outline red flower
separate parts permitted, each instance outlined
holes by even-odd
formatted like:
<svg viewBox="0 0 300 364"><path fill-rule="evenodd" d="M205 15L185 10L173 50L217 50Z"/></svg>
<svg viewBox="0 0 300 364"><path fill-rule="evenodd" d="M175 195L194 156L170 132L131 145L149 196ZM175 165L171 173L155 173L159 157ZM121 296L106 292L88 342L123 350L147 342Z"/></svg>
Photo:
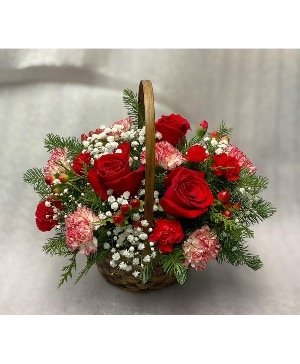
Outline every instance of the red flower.
<svg viewBox="0 0 300 364"><path fill-rule="evenodd" d="M168 116L162 116L156 123L156 131L162 134L160 141L166 141L175 146L186 136L188 130L190 130L190 123L185 119L179 115L172 114Z"/></svg>
<svg viewBox="0 0 300 364"><path fill-rule="evenodd" d="M152 234L149 238L149 240L157 243L159 251L162 253L168 253L173 251L173 245L181 242L184 238L184 234L182 228L178 220L157 219L155 222L155 228Z"/></svg>
<svg viewBox="0 0 300 364"><path fill-rule="evenodd" d="M102 156L94 162L94 168L88 172L88 180L97 195L101 197L104 201L108 199L107 190L112 189L114 196L118 196L127 191L129 191L131 196L135 196L141 186L141 182L144 177L144 173L145 167L143 166L132 172L129 165L130 153L116 153L114 154L107 154Z"/></svg>
<svg viewBox="0 0 300 364"><path fill-rule="evenodd" d="M187 160L190 162L202 162L206 159L210 157L210 156L206 154L206 150L203 146L199 145L194 145L188 149L187 156Z"/></svg>
<svg viewBox="0 0 300 364"><path fill-rule="evenodd" d="M120 149L122 152L123 153L130 153L130 143L126 142L122 142L124 143L119 144L117 148L114 150L116 150Z"/></svg>
<svg viewBox="0 0 300 364"><path fill-rule="evenodd" d="M90 153L86 152L88 153L83 153L79 155L74 159L73 168L74 172L79 175L82 175L84 171L84 164L87 165L90 163Z"/></svg>
<svg viewBox="0 0 300 364"><path fill-rule="evenodd" d="M204 179L204 172L193 171L182 167L179 167L170 172L165 181L165 187L167 188L163 197L160 202L161 206L168 215L179 217L194 218L204 213L208 210L209 206L213 204L214 199L210 189Z"/></svg>
<svg viewBox="0 0 300 364"><path fill-rule="evenodd" d="M240 167L237 159L228 155L224 153L222 153L222 154L214 156L214 160L215 162L212 166L213 171L216 176L220 176L224 175L225 178L229 180L234 181L238 180L241 167Z"/></svg>
<svg viewBox="0 0 300 364"><path fill-rule="evenodd" d="M61 202L53 200L47 199L43 201L37 206L36 214L35 212L36 220L36 224L39 230L44 231L42 232L49 231L55 226L58 224L58 221L54 219L54 215L56 215L58 211L63 209Z"/></svg>

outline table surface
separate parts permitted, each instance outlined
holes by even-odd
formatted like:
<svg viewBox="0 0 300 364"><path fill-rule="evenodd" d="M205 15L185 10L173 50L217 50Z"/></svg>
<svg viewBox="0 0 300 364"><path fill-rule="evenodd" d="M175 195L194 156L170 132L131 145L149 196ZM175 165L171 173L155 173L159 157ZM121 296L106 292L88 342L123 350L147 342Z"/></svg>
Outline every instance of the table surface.
<svg viewBox="0 0 300 364"><path fill-rule="evenodd" d="M0 241L2 253L0 257L0 314L242 314L300 314L300 267L299 208L300 204L299 183L300 178L299 159L300 80L300 51L296 50L0 50L0 123L1 127L0 160L1 209L0 214ZM178 113L188 119L194 129L203 118L209 122L211 130L216 128L222 119L234 128L233 143L241 148L258 168L257 172L270 178L270 187L264 194L265 198L273 202L278 211L275 216L261 224L254 226L255 236L249 243L250 250L261 257L265 266L255 273L246 267L237 267L210 262L203 272L191 271L187 282L184 286L176 285L162 290L144 293L130 293L109 285L99 274L95 266L75 287L72 281L57 289L61 267L66 263L62 258L45 256L40 247L52 233L42 233L36 229L34 215L38 198L30 187L23 183L22 178L25 169L44 165L49 156L43 146L43 138L50 132L66 136L78 136L104 123L109 124L126 116L122 101L122 89L127 88L137 90L140 79L152 79L155 95L156 115ZM78 271L83 267L85 258L78 261Z"/></svg>

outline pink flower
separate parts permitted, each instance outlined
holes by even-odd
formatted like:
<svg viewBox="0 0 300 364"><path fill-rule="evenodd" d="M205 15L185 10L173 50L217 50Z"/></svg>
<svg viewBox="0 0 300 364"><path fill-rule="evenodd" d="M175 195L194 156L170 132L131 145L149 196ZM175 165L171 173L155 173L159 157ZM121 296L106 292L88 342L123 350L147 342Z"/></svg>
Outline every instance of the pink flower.
<svg viewBox="0 0 300 364"><path fill-rule="evenodd" d="M172 170L179 166L186 160L184 156L174 147L168 142L166 141L161 141L163 142L158 142L155 146L155 164L160 166L167 170ZM140 160L143 165L144 164L146 163L146 150L141 153Z"/></svg>
<svg viewBox="0 0 300 364"><path fill-rule="evenodd" d="M99 225L92 225L96 222L100 222L100 220L89 208L85 207L78 207L76 211L72 214L68 215L66 219L66 241L72 252L76 249L79 249L79 253L83 255L88 255L97 251L97 239L93 235L93 230L97 229Z"/></svg>
<svg viewBox="0 0 300 364"><path fill-rule="evenodd" d="M199 270L201 271L205 269L207 264L208 260L214 260L217 256L220 248L216 234L210 230L209 226L205 225L200 229L195 230L188 238L184 243L183 247L185 259L184 265L187 266L190 264L195 270Z"/></svg>
<svg viewBox="0 0 300 364"><path fill-rule="evenodd" d="M238 148L237 147L230 144L226 149L226 154L237 159L238 161L239 166L242 168L249 168L251 174L254 174L256 170L257 169L242 151Z"/></svg>
<svg viewBox="0 0 300 364"><path fill-rule="evenodd" d="M107 136L113 136L115 140L119 140L121 136L121 133L128 131L130 129L132 122L131 118L129 117L130 118L123 119L119 121L115 122L111 125L111 129L112 128L116 127L117 131L116 132L107 134Z"/></svg>
<svg viewBox="0 0 300 364"><path fill-rule="evenodd" d="M44 169L44 174L47 175L53 175L57 173L65 172L65 167L69 169L72 168L70 164L67 160L67 149L66 147L63 149L58 148L54 150L51 157L48 161L46 166Z"/></svg>

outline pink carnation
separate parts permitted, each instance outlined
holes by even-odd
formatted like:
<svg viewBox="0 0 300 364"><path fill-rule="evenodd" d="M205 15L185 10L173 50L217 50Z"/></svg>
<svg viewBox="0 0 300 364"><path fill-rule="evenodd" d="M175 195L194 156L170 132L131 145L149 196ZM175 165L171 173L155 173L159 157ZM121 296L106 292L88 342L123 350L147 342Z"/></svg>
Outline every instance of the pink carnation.
<svg viewBox="0 0 300 364"><path fill-rule="evenodd" d="M107 134L107 136L114 136L115 141L116 140L119 140L121 136L121 133L128 131L130 129L132 122L131 118L129 117L130 118L123 119L119 121L115 122L111 125L111 128L117 127L118 130L116 132Z"/></svg>
<svg viewBox="0 0 300 364"><path fill-rule="evenodd" d="M185 259L184 265L187 266L190 264L195 270L199 270L201 271L205 269L207 264L208 260L214 260L217 256L220 248L216 234L211 231L209 227L206 225L199 229L195 230L188 238L187 241L184 242L183 247Z"/></svg>
<svg viewBox="0 0 300 364"><path fill-rule="evenodd" d="M44 169L44 174L47 175L53 175L57 173L60 173L65 171L65 167L69 169L72 168L70 164L67 160L67 149L66 147L63 149L58 148L54 150L51 157L48 161L47 164Z"/></svg>
<svg viewBox="0 0 300 364"><path fill-rule="evenodd" d="M167 170L172 170L178 167L179 166L186 160L184 156L174 147L168 142L166 141L161 141L163 142L158 142L155 146L155 164L160 166ZM141 153L140 160L143 165L144 164L146 163L146 150Z"/></svg>
<svg viewBox="0 0 300 364"><path fill-rule="evenodd" d="M251 174L254 174L256 170L257 169L242 151L238 148L237 147L230 144L227 148L226 150L226 154L237 159L238 161L239 166L242 168L249 168Z"/></svg>
<svg viewBox="0 0 300 364"><path fill-rule="evenodd" d="M96 222L100 222L100 220L89 208L85 207L78 207L76 211L72 214L68 215L66 219L66 241L71 250L79 249L79 253L83 255L88 255L97 251L97 239L93 235L93 230L96 230L98 226L92 224Z"/></svg>

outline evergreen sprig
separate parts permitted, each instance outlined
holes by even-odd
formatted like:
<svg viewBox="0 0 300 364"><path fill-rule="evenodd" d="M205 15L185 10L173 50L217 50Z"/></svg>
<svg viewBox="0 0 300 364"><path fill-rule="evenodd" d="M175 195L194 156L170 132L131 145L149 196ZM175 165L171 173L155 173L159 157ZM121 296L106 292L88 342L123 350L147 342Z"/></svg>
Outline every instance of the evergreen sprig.
<svg viewBox="0 0 300 364"><path fill-rule="evenodd" d="M64 256L72 255L73 254L70 250L66 243L66 235L61 232L59 232L56 236L48 239L47 243L45 243L43 247L43 252L44 250L45 254L50 254L51 256L55 255Z"/></svg>
<svg viewBox="0 0 300 364"><path fill-rule="evenodd" d="M48 152L52 152L54 149L59 148L63 149L65 147L67 148L68 152L69 155L74 157L81 153L83 149L82 143L75 137L68 137L66 138L50 133L45 136L46 137L44 141L45 148L46 148Z"/></svg>
<svg viewBox="0 0 300 364"><path fill-rule="evenodd" d="M175 248L172 253L165 254L161 254L161 259L163 267L166 273L171 276L174 275L176 278L179 284L184 284L187 278L188 272L187 268L183 265L185 258L183 254L183 250L180 248Z"/></svg>
<svg viewBox="0 0 300 364"><path fill-rule="evenodd" d="M78 277L75 282L75 284L85 275L86 275L93 265L99 261L100 260L104 258L107 253L107 250L101 249L100 248L97 252L88 256L87 257L87 262L85 266L81 272L80 272Z"/></svg>
<svg viewBox="0 0 300 364"><path fill-rule="evenodd" d="M132 118L132 122L140 128L144 127L145 114L144 105L143 103L138 101L138 96L132 91L126 88L123 92L123 99L124 105L127 110L128 116Z"/></svg>
<svg viewBox="0 0 300 364"><path fill-rule="evenodd" d="M43 199L50 195L50 188L45 182L44 178L44 174L41 168L31 168L33 169L28 169L24 174L23 178L24 182L28 183L32 185L33 185L34 191L38 193L42 200Z"/></svg>
<svg viewBox="0 0 300 364"><path fill-rule="evenodd" d="M72 278L73 273L73 270L76 270L76 256L78 251L76 249L76 251L72 253L72 257L69 260L70 263L62 268L62 272L60 281L58 287L59 288L65 282L67 282L68 278Z"/></svg>

